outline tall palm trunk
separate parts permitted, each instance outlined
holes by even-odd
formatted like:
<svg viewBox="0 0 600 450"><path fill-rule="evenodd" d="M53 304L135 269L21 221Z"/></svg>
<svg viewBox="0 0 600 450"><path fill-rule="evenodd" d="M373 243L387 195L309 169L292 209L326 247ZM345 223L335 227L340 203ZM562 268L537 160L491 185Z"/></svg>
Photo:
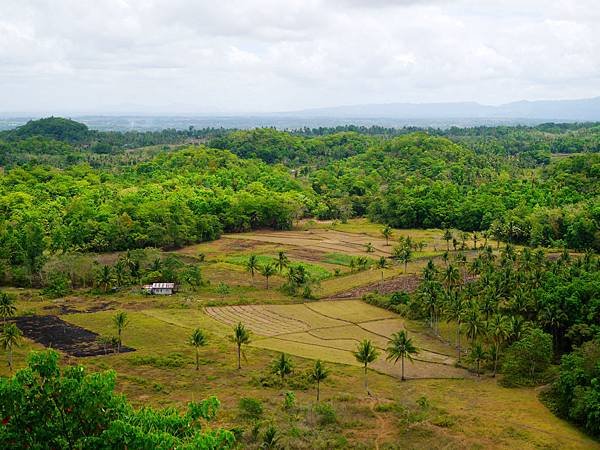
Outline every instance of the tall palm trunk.
<svg viewBox="0 0 600 450"><path fill-rule="evenodd" d="M238 345L237 353L238 359L238 369L241 369L241 345Z"/></svg>
<svg viewBox="0 0 600 450"><path fill-rule="evenodd" d="M364 384L365 390L368 394L369 392L368 386L367 371L367 364L365 364L364 367Z"/></svg>
<svg viewBox="0 0 600 450"><path fill-rule="evenodd" d="M497 368L499 348L499 344L497 343L495 346L494 365L493 373L493 377L495 377L497 372Z"/></svg>
<svg viewBox="0 0 600 450"><path fill-rule="evenodd" d="M197 346L196 349L196 370L199 370L199 352Z"/></svg>
<svg viewBox="0 0 600 450"><path fill-rule="evenodd" d="M401 381L405 381L404 370L404 356L401 357L402 374Z"/></svg>
<svg viewBox="0 0 600 450"><path fill-rule="evenodd" d="M317 402L319 402L320 398L320 383L318 379L317 381Z"/></svg>
<svg viewBox="0 0 600 450"><path fill-rule="evenodd" d="M462 361L461 360L461 334L460 330L461 322L462 321L458 320L457 335L457 344L458 358L458 362Z"/></svg>

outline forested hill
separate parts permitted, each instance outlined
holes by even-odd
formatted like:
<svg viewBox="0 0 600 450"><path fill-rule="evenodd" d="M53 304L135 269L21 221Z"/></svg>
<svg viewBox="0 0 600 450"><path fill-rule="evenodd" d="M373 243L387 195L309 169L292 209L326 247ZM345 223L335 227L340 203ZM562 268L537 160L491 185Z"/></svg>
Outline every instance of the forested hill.
<svg viewBox="0 0 600 450"><path fill-rule="evenodd" d="M184 144L196 131L151 134L97 133L73 123L54 118L50 122L34 123L0 135L0 264L30 273L37 271L44 253L59 251L108 251L150 246L171 248L217 237L223 231L233 232L265 227L285 229L301 217L338 220L367 215L371 220L399 227L451 227L466 231L477 231L515 243L577 249L600 249L600 205L599 196L600 156L597 152L598 126L539 128L448 130L448 137L433 132L404 130L394 134L382 129L377 133L345 130L281 132L271 129L226 132L222 130L204 131L206 144ZM513 147L509 142L524 134L524 142L537 142L547 133L550 140L570 136L570 155L551 153L552 147L530 144ZM145 139L163 138L168 145L136 149ZM97 153L98 147L109 145L107 153Z"/></svg>

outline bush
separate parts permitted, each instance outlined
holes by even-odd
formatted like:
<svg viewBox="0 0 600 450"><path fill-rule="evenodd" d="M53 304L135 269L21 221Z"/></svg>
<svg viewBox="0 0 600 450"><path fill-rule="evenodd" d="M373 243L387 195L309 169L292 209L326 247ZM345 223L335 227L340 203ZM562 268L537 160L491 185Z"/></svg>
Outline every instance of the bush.
<svg viewBox="0 0 600 450"><path fill-rule="evenodd" d="M53 272L49 274L43 290L43 294L51 298L56 298L63 297L67 295L71 292L71 283L69 277L65 274L61 272Z"/></svg>
<svg viewBox="0 0 600 450"><path fill-rule="evenodd" d="M284 394L283 408L287 410L289 410L295 407L296 403L296 397L294 392L293 391L289 391Z"/></svg>
<svg viewBox="0 0 600 450"><path fill-rule="evenodd" d="M263 406L261 401L257 399L249 397L244 397L239 400L238 406L240 411L240 415L245 418L251 420L258 421L262 416L264 411Z"/></svg>
<svg viewBox="0 0 600 450"><path fill-rule="evenodd" d="M510 346L505 353L504 362L502 366L502 370L504 374L503 384L510 386L525 386L538 384L546 381L546 372L550 365L553 354L552 336L539 329L532 329L523 338Z"/></svg>
<svg viewBox="0 0 600 450"><path fill-rule="evenodd" d="M333 406L328 403L320 403L315 406L315 411L318 416L318 421L320 425L326 425L333 424L337 422L337 416Z"/></svg>
<svg viewBox="0 0 600 450"><path fill-rule="evenodd" d="M128 359L131 364L136 366L141 365L146 365L151 366L157 368L181 368L186 366L188 362L188 358L185 358L182 354L178 353L172 353L165 356L138 356L138 355L131 357Z"/></svg>

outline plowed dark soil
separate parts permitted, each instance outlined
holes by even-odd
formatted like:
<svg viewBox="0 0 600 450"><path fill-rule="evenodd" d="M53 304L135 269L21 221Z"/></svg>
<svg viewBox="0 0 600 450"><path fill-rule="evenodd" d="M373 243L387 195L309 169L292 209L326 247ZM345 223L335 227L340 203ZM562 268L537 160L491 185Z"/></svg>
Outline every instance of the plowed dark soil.
<svg viewBox="0 0 600 450"><path fill-rule="evenodd" d="M25 316L16 318L15 322L19 329L23 332L24 336L47 347L50 347L76 357L96 356L105 354L105 350L103 346L97 342L98 334L84 328L66 322L56 316L48 315L43 316L39 315ZM123 346L120 352L128 352L135 351L135 349Z"/></svg>

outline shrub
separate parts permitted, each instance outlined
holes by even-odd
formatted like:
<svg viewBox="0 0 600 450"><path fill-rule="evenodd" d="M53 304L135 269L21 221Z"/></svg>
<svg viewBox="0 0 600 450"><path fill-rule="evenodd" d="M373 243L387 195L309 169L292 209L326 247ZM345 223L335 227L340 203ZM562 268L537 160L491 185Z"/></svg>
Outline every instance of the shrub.
<svg viewBox="0 0 600 450"><path fill-rule="evenodd" d="M187 359L182 354L178 353L172 353L165 356L141 356L137 355L129 358L128 360L131 364L136 366L141 365L146 365L151 366L157 368L178 368L185 367L188 363Z"/></svg>
<svg viewBox="0 0 600 450"><path fill-rule="evenodd" d="M296 397L294 392L293 391L289 391L284 394L283 408L287 410L294 408L296 404Z"/></svg>
<svg viewBox="0 0 600 450"><path fill-rule="evenodd" d="M262 417L264 411L263 406L261 401L257 399L249 397L244 397L239 400L238 408L239 406L240 414L241 416L247 419L257 421Z"/></svg>
<svg viewBox="0 0 600 450"><path fill-rule="evenodd" d="M69 277L65 274L61 272L53 272L50 273L46 282L43 290L43 294L51 298L56 298L63 297L67 295L71 292L71 283Z"/></svg>
<svg viewBox="0 0 600 450"><path fill-rule="evenodd" d="M326 425L333 424L337 422L337 416L335 411L332 405L328 403L320 403L315 406L315 412L317 413L318 419L319 424Z"/></svg>

